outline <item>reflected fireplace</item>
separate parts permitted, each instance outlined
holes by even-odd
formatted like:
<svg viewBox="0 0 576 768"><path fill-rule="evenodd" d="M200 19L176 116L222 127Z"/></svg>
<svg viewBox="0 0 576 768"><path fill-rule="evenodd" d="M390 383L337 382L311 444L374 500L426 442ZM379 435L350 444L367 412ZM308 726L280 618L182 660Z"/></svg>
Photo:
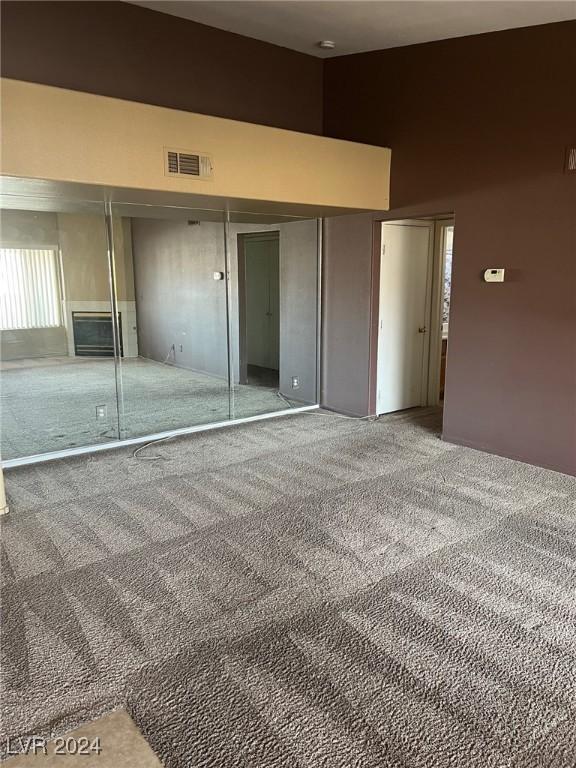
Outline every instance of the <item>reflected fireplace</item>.
<svg viewBox="0 0 576 768"><path fill-rule="evenodd" d="M73 311L72 316L75 356L114 357L114 341L112 319L111 312L85 312ZM120 355L123 356L122 338L121 313L118 313L118 322L120 341Z"/></svg>

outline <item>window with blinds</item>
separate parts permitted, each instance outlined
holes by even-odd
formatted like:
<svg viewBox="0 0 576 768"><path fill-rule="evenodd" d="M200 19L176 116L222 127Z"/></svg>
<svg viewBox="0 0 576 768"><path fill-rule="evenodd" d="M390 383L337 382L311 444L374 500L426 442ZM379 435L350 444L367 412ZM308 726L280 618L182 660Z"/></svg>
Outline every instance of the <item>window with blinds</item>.
<svg viewBox="0 0 576 768"><path fill-rule="evenodd" d="M53 249L0 248L0 329L5 330L57 327L61 325L60 297L57 254Z"/></svg>

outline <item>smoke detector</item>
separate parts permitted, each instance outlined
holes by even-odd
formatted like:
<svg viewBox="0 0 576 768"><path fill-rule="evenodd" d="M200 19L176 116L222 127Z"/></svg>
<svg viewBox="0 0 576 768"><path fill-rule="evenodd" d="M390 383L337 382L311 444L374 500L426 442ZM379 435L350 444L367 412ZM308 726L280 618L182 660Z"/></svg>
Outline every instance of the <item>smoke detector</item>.
<svg viewBox="0 0 576 768"><path fill-rule="evenodd" d="M322 40L317 43L318 47L322 48L320 49L330 50L334 49L336 46L335 42L330 40Z"/></svg>

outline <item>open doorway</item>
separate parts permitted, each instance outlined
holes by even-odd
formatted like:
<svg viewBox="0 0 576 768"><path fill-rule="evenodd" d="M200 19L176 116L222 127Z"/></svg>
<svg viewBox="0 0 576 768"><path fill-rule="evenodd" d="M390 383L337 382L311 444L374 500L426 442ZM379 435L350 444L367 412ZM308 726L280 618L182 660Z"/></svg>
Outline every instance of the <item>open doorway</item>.
<svg viewBox="0 0 576 768"><path fill-rule="evenodd" d="M454 218L443 218L435 221L432 296L431 305L432 309L430 347L430 357L428 395L428 405L440 405L444 403L448 345L450 310L454 232Z"/></svg>
<svg viewBox="0 0 576 768"><path fill-rule="evenodd" d="M381 222L378 342L376 388L376 414L383 414L421 406L443 404L447 353L454 224L453 217L440 217Z"/></svg>
<svg viewBox="0 0 576 768"><path fill-rule="evenodd" d="M451 291L452 263L453 243L454 228L453 224L448 224L443 229L443 236L441 239L441 262L440 267L443 280L442 287L443 291L442 302L442 330L440 379L439 392L439 401L444 402L447 353L447 348L449 328L450 305Z"/></svg>
<svg viewBox="0 0 576 768"><path fill-rule="evenodd" d="M280 340L280 284L279 231L274 231L239 234L238 264L239 316L239 326L240 384L279 389Z"/></svg>

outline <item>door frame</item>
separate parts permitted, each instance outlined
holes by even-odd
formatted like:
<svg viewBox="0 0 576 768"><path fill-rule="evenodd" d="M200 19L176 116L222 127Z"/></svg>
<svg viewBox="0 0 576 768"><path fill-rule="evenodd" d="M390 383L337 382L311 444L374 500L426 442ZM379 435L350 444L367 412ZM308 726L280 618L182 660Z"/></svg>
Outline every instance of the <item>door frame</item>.
<svg viewBox="0 0 576 768"><path fill-rule="evenodd" d="M379 363L380 335L382 328L382 322L380 308L383 271L381 267L384 249L383 227L387 225L420 227L429 229L428 255L426 272L425 319L426 337L423 346L420 389L420 407L428 404L430 356L430 333L432 309L432 289L434 269L435 239L435 222L429 219L421 218L408 219L388 220L379 222L380 236L378 290L378 320L376 340L376 368L375 409L376 415L380 415L378 409L380 382L380 367Z"/></svg>
<svg viewBox="0 0 576 768"><path fill-rule="evenodd" d="M271 229L259 231L238 233L237 237L238 313L238 343L239 365L239 384L248 384L247 337L247 305L246 261L245 242L250 239L261 240L274 240L278 245L278 259L280 259L280 230Z"/></svg>
<svg viewBox="0 0 576 768"><path fill-rule="evenodd" d="M433 275L431 290L431 306L429 352L429 365L427 405L434 406L440 405L440 382L442 347L442 325L444 290L445 256L446 233L448 227L455 227L455 216L446 216L434 220L434 242Z"/></svg>

